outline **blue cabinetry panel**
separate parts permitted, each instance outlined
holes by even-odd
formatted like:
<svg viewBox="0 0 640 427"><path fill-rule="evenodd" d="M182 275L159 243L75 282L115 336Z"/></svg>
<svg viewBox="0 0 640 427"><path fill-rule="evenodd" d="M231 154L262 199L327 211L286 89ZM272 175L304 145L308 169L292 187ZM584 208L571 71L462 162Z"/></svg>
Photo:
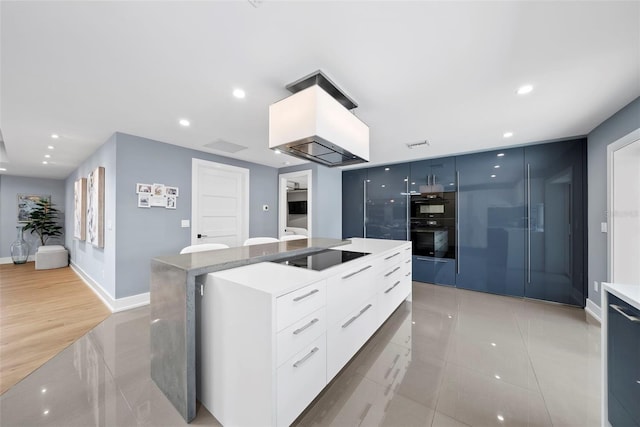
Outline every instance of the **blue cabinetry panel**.
<svg viewBox="0 0 640 427"><path fill-rule="evenodd" d="M455 260L451 259L417 256L413 256L412 263L413 272L412 273L412 279L416 281L435 284L453 286L455 285Z"/></svg>
<svg viewBox="0 0 640 427"><path fill-rule="evenodd" d="M370 168L367 171L366 190L366 208L365 237L383 239L408 240L408 208L407 204L408 200L407 188L409 173L409 163Z"/></svg>
<svg viewBox="0 0 640 427"><path fill-rule="evenodd" d="M344 171L342 175L342 239L354 237L364 237L364 187L367 176L367 169L359 169L355 170Z"/></svg>
<svg viewBox="0 0 640 427"><path fill-rule="evenodd" d="M456 157L458 176L458 267L456 287L505 295L524 296L525 228L525 217L523 149L517 148Z"/></svg>
<svg viewBox="0 0 640 427"><path fill-rule="evenodd" d="M432 159L413 162L411 164L409 189L413 194L418 193L431 192L435 191L434 187L440 185L442 186L439 191L451 192L456 191L456 176L455 157L445 157L447 158Z"/></svg>
<svg viewBox="0 0 640 427"><path fill-rule="evenodd" d="M585 300L584 260L585 256L585 227L586 217L584 171L586 159L586 141L583 139L524 147L528 207L527 214L529 221L527 235L527 246L528 252L525 296L533 298L580 306L584 306Z"/></svg>
<svg viewBox="0 0 640 427"><path fill-rule="evenodd" d="M640 427L640 373L640 322L631 320L635 317L640 319L640 311L631 306L613 295L609 294L608 300L607 344L608 364L607 368L608 378L608 392L609 400L608 404L609 420L613 427ZM627 315L621 314L620 310Z"/></svg>

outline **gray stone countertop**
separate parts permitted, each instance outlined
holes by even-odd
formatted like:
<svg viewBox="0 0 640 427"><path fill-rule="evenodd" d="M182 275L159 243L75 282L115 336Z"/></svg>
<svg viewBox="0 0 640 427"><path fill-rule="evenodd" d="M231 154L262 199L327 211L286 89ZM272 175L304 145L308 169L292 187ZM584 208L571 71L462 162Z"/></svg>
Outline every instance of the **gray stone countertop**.
<svg viewBox="0 0 640 427"><path fill-rule="evenodd" d="M191 253L187 254L155 257L152 261L170 265L183 270L193 275L199 275L261 262L272 261L314 252L351 243L349 240L344 240L324 238L312 238L270 243Z"/></svg>

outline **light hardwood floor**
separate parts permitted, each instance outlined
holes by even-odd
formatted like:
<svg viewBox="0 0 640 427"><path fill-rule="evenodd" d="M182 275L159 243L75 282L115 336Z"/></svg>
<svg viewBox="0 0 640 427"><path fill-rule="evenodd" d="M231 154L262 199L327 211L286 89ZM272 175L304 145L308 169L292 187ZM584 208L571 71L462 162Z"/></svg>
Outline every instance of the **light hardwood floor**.
<svg viewBox="0 0 640 427"><path fill-rule="evenodd" d="M77 275L70 267L47 270L35 270L35 264L31 262L23 265L6 264L0 265L0 395L6 391L108 317L112 313Z"/></svg>

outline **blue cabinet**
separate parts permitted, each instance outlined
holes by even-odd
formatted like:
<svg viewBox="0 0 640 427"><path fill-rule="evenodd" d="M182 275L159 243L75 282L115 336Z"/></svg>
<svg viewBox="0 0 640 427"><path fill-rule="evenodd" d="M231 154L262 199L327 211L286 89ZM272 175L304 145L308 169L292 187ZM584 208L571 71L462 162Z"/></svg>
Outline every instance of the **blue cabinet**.
<svg viewBox="0 0 640 427"><path fill-rule="evenodd" d="M455 278L456 265L454 259L417 256L412 256L412 279L415 281L451 286L455 286L456 276Z"/></svg>
<svg viewBox="0 0 640 427"><path fill-rule="evenodd" d="M525 187L525 177L523 165L524 155L522 148L517 148L456 157L456 166L458 170L458 244L456 286L461 288L504 295L524 296L525 224L526 226L524 193Z"/></svg>
<svg viewBox="0 0 640 427"><path fill-rule="evenodd" d="M411 164L409 189L412 194L436 192L452 192L456 191L456 178L455 157L445 157L447 158L432 159L413 162Z"/></svg>
<svg viewBox="0 0 640 427"><path fill-rule="evenodd" d="M409 174L409 163L372 168L368 168L365 190L366 195L365 218L365 237L383 239L408 240L408 194L407 190Z"/></svg>
<svg viewBox="0 0 640 427"><path fill-rule="evenodd" d="M364 187L366 183L367 175L367 169L357 169L342 172L342 238L345 239L353 237L364 237Z"/></svg>
<svg viewBox="0 0 640 427"><path fill-rule="evenodd" d="M609 306L604 308L608 310L607 325L607 335L608 419L613 427L640 427L640 311L610 293L608 299Z"/></svg>
<svg viewBox="0 0 640 427"><path fill-rule="evenodd" d="M526 175L527 219L527 247L525 297L539 299L579 306L585 306L585 279L584 275L586 236L586 179L585 175L586 155L586 139L575 140L524 147L524 158Z"/></svg>

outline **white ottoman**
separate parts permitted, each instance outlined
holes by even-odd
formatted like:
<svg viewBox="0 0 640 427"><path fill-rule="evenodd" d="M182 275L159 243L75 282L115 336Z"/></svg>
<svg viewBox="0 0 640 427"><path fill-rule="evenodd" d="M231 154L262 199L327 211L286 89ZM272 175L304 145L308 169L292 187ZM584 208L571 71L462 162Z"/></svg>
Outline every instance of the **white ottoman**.
<svg viewBox="0 0 640 427"><path fill-rule="evenodd" d="M35 270L48 269L54 269L68 266L68 251L63 246L57 245L53 245L49 246L40 246L35 255Z"/></svg>

